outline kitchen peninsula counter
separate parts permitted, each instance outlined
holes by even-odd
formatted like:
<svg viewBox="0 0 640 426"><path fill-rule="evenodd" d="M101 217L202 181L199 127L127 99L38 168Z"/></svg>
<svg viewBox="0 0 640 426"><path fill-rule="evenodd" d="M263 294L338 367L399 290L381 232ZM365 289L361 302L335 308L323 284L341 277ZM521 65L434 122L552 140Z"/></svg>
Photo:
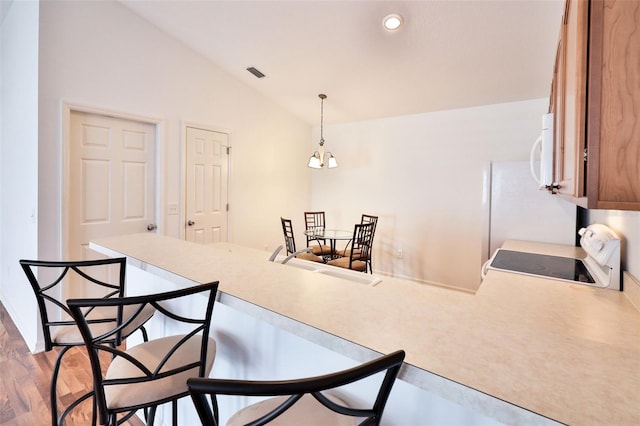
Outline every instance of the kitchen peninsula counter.
<svg viewBox="0 0 640 426"><path fill-rule="evenodd" d="M640 314L623 293L500 271L489 271L476 295L387 277L377 285L370 286L267 261L269 253L225 243L204 246L154 234L137 234L96 240L89 245L95 250L111 256L127 255L129 264L183 286L219 280L219 302L242 310L360 361L371 353L387 353L399 349L407 351L401 379L507 424L544 423L548 420L577 425L640 425ZM509 241L505 248L559 255L572 256L577 248Z"/></svg>

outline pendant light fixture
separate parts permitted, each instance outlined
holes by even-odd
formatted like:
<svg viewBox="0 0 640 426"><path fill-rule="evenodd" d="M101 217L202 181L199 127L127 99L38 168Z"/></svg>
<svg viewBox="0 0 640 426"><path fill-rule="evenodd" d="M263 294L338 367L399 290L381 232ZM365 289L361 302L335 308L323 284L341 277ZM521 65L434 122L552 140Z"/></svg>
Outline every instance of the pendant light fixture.
<svg viewBox="0 0 640 426"><path fill-rule="evenodd" d="M334 168L338 166L337 162L334 156L329 152L325 152L324 146L323 129L323 101L328 97L324 94L319 94L319 98L321 99L321 112L320 133L319 150L314 152L310 158L308 163L308 167L318 169L323 168L326 164L328 168Z"/></svg>

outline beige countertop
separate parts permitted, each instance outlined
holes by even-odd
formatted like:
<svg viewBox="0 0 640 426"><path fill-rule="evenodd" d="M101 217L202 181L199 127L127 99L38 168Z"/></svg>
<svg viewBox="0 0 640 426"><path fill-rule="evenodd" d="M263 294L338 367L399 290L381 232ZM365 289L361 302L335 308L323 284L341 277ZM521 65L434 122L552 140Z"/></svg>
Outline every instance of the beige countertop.
<svg viewBox="0 0 640 426"><path fill-rule="evenodd" d="M196 283L220 280L220 293L231 300L241 300L288 320L380 353L402 349L406 350L407 378L428 390L438 391L454 400L469 401L476 397L468 393L452 395L450 383L513 405L563 423L581 425L640 425L640 313L621 292L591 288L587 286L490 270L476 295L385 277L374 287L267 261L270 253L224 243L204 246L153 234L137 234L92 241L91 247L106 254L128 256L132 264ZM581 250L571 247L508 241L505 248L567 256L571 256ZM507 409L495 404L494 408L482 406L482 411L506 423L522 423L525 418L491 411Z"/></svg>

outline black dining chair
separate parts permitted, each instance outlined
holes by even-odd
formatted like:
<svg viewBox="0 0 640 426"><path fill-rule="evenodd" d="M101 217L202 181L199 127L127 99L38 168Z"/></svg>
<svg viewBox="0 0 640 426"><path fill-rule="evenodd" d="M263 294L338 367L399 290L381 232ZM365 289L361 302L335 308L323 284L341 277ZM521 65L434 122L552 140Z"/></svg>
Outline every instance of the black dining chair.
<svg viewBox="0 0 640 426"><path fill-rule="evenodd" d="M241 409L231 416L226 426L249 425L258 426L270 423L274 425L311 426L344 425L380 425L385 406L403 362L405 355L404 351L400 350L351 368L324 375L290 380L270 381L235 380L208 378L190 378L187 382L191 396L203 426L218 426L218 417L216 410L212 411L206 398L207 394L214 400L220 395L263 396L272 397ZM377 385L372 381L369 387L378 386L375 399L357 404L346 402L347 398L337 393L344 386L377 375Z"/></svg>
<svg viewBox="0 0 640 426"><path fill-rule="evenodd" d="M372 265L373 243L375 238L375 234L378 220L378 216L375 216L366 214L362 214L360 223L363 224L372 223L373 225L371 233L371 244L369 248L369 252L367 256L362 256L361 254L355 253L354 254L359 260L363 260L367 262L368 267L368 271L372 273L373 271Z"/></svg>
<svg viewBox="0 0 640 426"><path fill-rule="evenodd" d="M368 268L368 263L366 259L370 258L371 247L373 235L373 231L374 223L367 223L363 224L358 224L354 225L354 230L352 239L349 243L348 247L342 251L343 256L326 262L329 265L363 272L367 272Z"/></svg>
<svg viewBox="0 0 640 426"><path fill-rule="evenodd" d="M305 222L305 231L314 231L320 229L325 230L325 211L317 211L315 212L304 212ZM317 238L312 235L306 234L307 247L311 248L314 254L318 256L325 256L332 255L331 247L326 244L326 239Z"/></svg>
<svg viewBox="0 0 640 426"><path fill-rule="evenodd" d="M88 354L93 375L95 399L100 424L114 426L127 420L139 410L144 409L148 424L153 425L158 405L172 402L172 425L178 425L177 400L188 395L187 379L193 377L207 377L212 369L216 351L216 342L209 335L214 304L218 286L218 281L187 288L147 295L106 299L71 299L66 302L82 335ZM124 333L150 306L155 310L154 322L161 324L163 336L129 347L121 346ZM92 326L87 313L96 312L109 319L99 331ZM104 369L101 360L112 359ZM217 405L214 399L212 406L217 412Z"/></svg>
<svg viewBox="0 0 640 426"><path fill-rule="evenodd" d="M281 217L281 222L284 236L287 255L292 255L297 252L292 222L290 219L286 219ZM309 252L303 252L295 255L296 258L320 263L324 262L324 259L321 257Z"/></svg>
<svg viewBox="0 0 640 426"><path fill-rule="evenodd" d="M367 264L367 271L372 273L373 271L372 265L373 245L378 220L378 216L370 215L366 214L362 214L360 223L362 224L373 223L371 238L371 243L368 254L364 255L361 253L359 249L354 250L352 255L354 259L359 260L364 260ZM342 256L348 256L349 254L350 243L342 249L336 251L336 253Z"/></svg>
<svg viewBox="0 0 640 426"><path fill-rule="evenodd" d="M79 404L92 396L94 392L88 392L68 405L58 419L57 383L63 357L71 348L85 345L82 336L65 303L68 295L89 294L106 300L123 296L125 292L126 268L126 257L93 260L63 261L19 260L19 262L30 284L37 301L45 351L50 351L56 348L60 348L53 367L50 387L51 425L63 424L66 416ZM155 310L149 306L123 329L121 334L122 340L138 330L142 332L143 339L147 341L147 334L144 325L153 315ZM101 330L105 327L104 319L95 312L88 312L87 317L88 325L93 330ZM91 424L95 424L95 409ZM123 315L129 315L128 309Z"/></svg>

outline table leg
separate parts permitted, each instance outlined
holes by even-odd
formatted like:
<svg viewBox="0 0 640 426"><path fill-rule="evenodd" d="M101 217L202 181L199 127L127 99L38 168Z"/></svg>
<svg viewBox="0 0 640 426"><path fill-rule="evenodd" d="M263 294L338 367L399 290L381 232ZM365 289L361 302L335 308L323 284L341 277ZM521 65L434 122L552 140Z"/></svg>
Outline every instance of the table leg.
<svg viewBox="0 0 640 426"><path fill-rule="evenodd" d="M329 237L330 247L330 253L322 256L324 262L322 263L327 263L327 262L336 258L340 256L336 256L335 251L336 240L334 239L330 239Z"/></svg>

